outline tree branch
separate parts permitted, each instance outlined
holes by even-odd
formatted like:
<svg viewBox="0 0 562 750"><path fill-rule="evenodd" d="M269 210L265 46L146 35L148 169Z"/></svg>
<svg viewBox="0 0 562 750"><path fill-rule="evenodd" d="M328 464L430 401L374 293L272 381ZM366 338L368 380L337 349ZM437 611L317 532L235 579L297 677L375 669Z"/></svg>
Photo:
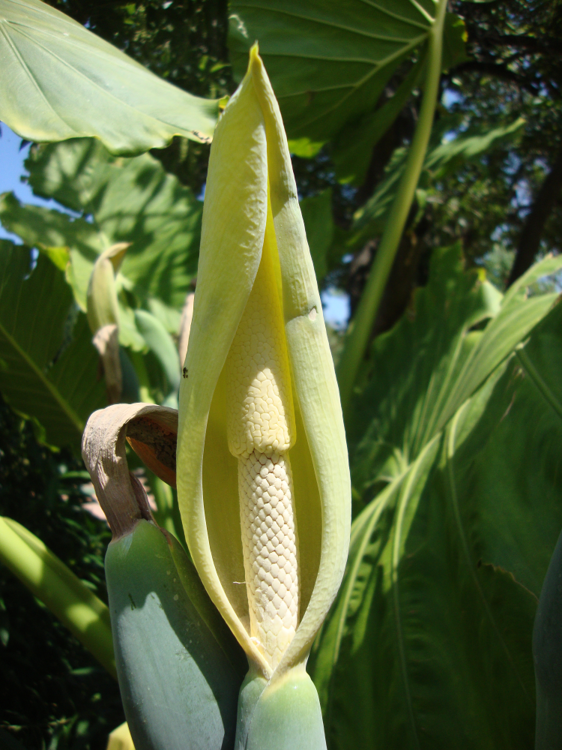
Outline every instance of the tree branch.
<svg viewBox="0 0 562 750"><path fill-rule="evenodd" d="M562 186L562 149L558 154L550 172L545 179L535 199L532 209L525 222L521 234L515 260L507 285L508 287L516 281L532 264L538 251L545 224L559 196Z"/></svg>

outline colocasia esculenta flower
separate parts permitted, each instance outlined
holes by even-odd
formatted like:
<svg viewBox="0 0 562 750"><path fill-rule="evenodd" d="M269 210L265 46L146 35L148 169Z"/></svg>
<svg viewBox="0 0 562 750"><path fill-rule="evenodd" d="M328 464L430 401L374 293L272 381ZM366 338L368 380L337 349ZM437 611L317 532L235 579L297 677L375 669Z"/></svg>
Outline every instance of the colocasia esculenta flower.
<svg viewBox="0 0 562 750"><path fill-rule="evenodd" d="M251 50L248 72L223 113L213 140L205 198L200 258L191 332L180 395L178 447L178 498L190 551L204 586L249 658L253 697L267 687L262 700L291 672L302 675L310 647L339 587L347 556L350 516L350 485L344 429L338 392L314 269L307 243L286 137L277 102L256 46Z"/></svg>

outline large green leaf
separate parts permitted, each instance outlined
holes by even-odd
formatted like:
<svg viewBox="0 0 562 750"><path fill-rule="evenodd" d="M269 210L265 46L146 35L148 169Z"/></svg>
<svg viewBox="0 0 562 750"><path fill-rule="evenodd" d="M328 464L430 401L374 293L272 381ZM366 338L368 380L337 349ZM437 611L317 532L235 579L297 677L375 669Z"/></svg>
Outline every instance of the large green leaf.
<svg viewBox="0 0 562 750"><path fill-rule="evenodd" d="M363 373L368 383L356 398L348 437L352 449L354 484L356 491L370 495L372 482L388 481L402 474L420 452L443 428L463 404L527 335L549 310L556 298L556 294L535 295L527 299L526 290L538 277L553 273L562 265L561 258L548 258L534 266L504 298L489 282L482 282L477 271L464 273L457 245L437 252L433 260L431 284L416 292L412 308L393 330L376 339L372 351L372 373Z"/></svg>
<svg viewBox="0 0 562 750"><path fill-rule="evenodd" d="M5 240L0 240L0 389L5 399L18 411L36 419L44 430L47 442L54 445L69 445L78 450L83 429L90 412L104 405L104 388L98 377L98 354L91 342L91 335L84 315L79 312L77 321L73 321L72 311L73 307L72 293L61 271L44 256L40 254L35 268L31 269L31 254L28 248L17 246Z"/></svg>
<svg viewBox="0 0 562 750"><path fill-rule="evenodd" d="M357 497L367 502L353 524L350 557L342 590L318 642L313 659L314 676L321 695L332 748L365 747L511 749L532 747L535 709L531 635L537 598L562 522L561 492L562 388L557 372L562 358L562 306L552 307L554 295L525 297L524 290L539 277L560 267L559 259L543 261L503 300L475 275L464 275L454 248L436 258L428 287L417 292L414 309L388 334L374 341L374 371L356 403L352 471Z"/></svg>
<svg viewBox="0 0 562 750"><path fill-rule="evenodd" d="M147 154L133 158L113 157L95 140L80 139L46 147L31 154L25 163L30 172L29 182L36 194L55 199L64 206L81 214L81 218L74 218L55 210L19 205L15 199L5 197L0 204L0 219L6 228L22 237L29 246L63 246L69 247L71 266L67 275L80 305L85 310L87 287L94 261L98 254L115 242L131 242L121 269L121 281L145 304L153 297L170 308L181 310L191 279L196 274L202 205L174 176L167 174L157 160Z"/></svg>
<svg viewBox="0 0 562 750"><path fill-rule="evenodd" d="M36 142L58 141L77 137L96 136L114 154L131 154L166 145L175 134L208 143L214 129L218 110L217 102L192 96L156 76L105 41L59 11L37 0L0 0L0 119L21 136Z"/></svg>
<svg viewBox="0 0 562 750"><path fill-rule="evenodd" d="M58 210L34 205L22 205L13 193L0 194L0 220L3 226L12 233L19 236L28 246L37 248L49 255L56 264L64 270L69 260L69 252L75 257L87 259L87 267L90 271L96 258L104 249L104 239L92 224L82 217L73 217ZM85 310L87 280L77 296L77 301L82 309Z"/></svg>
<svg viewBox="0 0 562 750"><path fill-rule="evenodd" d="M247 49L257 40L282 111L284 122L295 153L310 155L323 143L332 138L350 122L354 128L360 116L373 112L385 85L399 64L424 45L434 21L435 3L430 0L383 0L377 3L360 0L275 0L265 3L260 0L234 0L231 4L232 11L229 44L232 54L235 74L241 78L247 64ZM377 136L366 131L365 153Z"/></svg>

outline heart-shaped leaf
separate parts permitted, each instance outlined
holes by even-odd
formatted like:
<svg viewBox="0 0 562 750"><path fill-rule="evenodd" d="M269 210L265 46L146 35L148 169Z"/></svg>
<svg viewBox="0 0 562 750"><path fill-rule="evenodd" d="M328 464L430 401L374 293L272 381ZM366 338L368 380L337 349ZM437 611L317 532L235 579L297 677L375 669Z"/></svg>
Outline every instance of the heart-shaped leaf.
<svg viewBox="0 0 562 750"><path fill-rule="evenodd" d="M140 153L154 147L164 147L175 134L203 142L210 142L218 111L217 102L193 96L164 81L64 14L39 0L0 0L0 119L22 137L37 142L59 141L77 137L96 136L112 152L118 154Z"/></svg>

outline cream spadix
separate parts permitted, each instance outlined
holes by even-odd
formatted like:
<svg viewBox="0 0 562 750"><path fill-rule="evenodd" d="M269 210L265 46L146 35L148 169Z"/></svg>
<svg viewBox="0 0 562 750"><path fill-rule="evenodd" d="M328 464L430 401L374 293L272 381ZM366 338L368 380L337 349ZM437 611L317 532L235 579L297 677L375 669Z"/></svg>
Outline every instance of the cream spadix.
<svg viewBox="0 0 562 750"><path fill-rule="evenodd" d="M316 280L306 238L281 115L256 46L252 49L247 75L229 103L217 127L211 151L203 217L201 249L192 325L180 392L177 468L178 498L190 551L204 586L246 652L254 670L268 680L305 661L313 639L339 587L347 556L350 516L350 483L341 408Z"/></svg>

